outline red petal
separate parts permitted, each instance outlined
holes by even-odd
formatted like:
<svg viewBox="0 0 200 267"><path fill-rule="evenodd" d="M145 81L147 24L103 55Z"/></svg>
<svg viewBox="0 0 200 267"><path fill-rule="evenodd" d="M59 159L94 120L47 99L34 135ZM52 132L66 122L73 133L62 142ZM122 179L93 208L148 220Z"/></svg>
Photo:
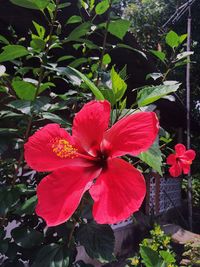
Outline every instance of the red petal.
<svg viewBox="0 0 200 267"><path fill-rule="evenodd" d="M169 168L170 175L173 177L177 177L181 175L182 171L182 169L179 163L174 164L172 167Z"/></svg>
<svg viewBox="0 0 200 267"><path fill-rule="evenodd" d="M63 129L57 124L49 124L44 127L31 136L28 141L24 146L25 154L25 159L29 166L34 169L38 171L51 171L63 167L67 165L86 165L91 164L90 162L76 157L72 159L68 158L62 158L57 156L53 151L52 147L52 143L51 143L53 139L58 138L64 139L69 141L72 145L73 143L72 137Z"/></svg>
<svg viewBox="0 0 200 267"><path fill-rule="evenodd" d="M186 147L182 144L178 144L175 146L175 150L178 156L182 156L185 152L186 151Z"/></svg>
<svg viewBox="0 0 200 267"><path fill-rule="evenodd" d="M151 146L155 140L158 133L159 127L158 120L155 113L151 112L141 112L126 117L122 119L112 126L112 128L105 133L104 139L102 145L102 150L105 150L108 155L112 157L122 156L126 154L137 155L142 152L147 150Z"/></svg>
<svg viewBox="0 0 200 267"><path fill-rule="evenodd" d="M166 162L168 163L166 164L172 165L176 164L176 158L177 158L175 154L170 154L167 158Z"/></svg>
<svg viewBox="0 0 200 267"><path fill-rule="evenodd" d="M145 196L146 191L146 187L144 178L142 174L135 168L132 165L121 159L116 158L107 161L107 168L103 171L97 179L96 183L91 187L89 191L91 195L94 200L93 213L94 218L98 223L105 224L111 224L119 222L126 219L133 213L139 209L142 203Z"/></svg>
<svg viewBox="0 0 200 267"><path fill-rule="evenodd" d="M181 161L181 166L184 174L188 174L190 172L190 168L191 164L183 163Z"/></svg>
<svg viewBox="0 0 200 267"><path fill-rule="evenodd" d="M46 222L48 226L53 226L58 225L68 220L75 211L76 210L85 191L88 190L92 183L92 180L98 176L100 170L94 167L86 168L76 168L70 167L57 170L43 179L38 186L37 190L38 202L36 209L37 215L43 218Z"/></svg>
<svg viewBox="0 0 200 267"><path fill-rule="evenodd" d="M189 160L194 160L196 156L196 152L194 150L190 149L191 150L187 150L184 154L184 157L185 155L188 159Z"/></svg>
<svg viewBox="0 0 200 267"><path fill-rule="evenodd" d="M77 114L74 119L72 133L73 131L73 137L76 143L77 144L87 152L93 156L96 156L97 152L100 148L99 147L103 137L103 134L108 127L110 115L110 103L107 101L91 101L82 108Z"/></svg>

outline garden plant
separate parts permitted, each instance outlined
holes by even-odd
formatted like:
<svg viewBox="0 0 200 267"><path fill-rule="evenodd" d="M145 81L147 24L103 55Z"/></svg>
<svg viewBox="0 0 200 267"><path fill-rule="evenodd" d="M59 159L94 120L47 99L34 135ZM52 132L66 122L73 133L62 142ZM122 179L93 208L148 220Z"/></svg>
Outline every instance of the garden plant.
<svg viewBox="0 0 200 267"><path fill-rule="evenodd" d="M114 11L113 6L117 2L112 0L94 1L77 1L79 15L66 13L73 3L69 1L49 0L11 0L10 2L19 8L36 11L43 17L44 25L33 19L31 29L26 29L27 35L23 37L17 35L13 26L11 37L0 35L1 50L0 55L0 175L0 256L1 266L6 267L10 266L21 267L28 263L32 267L45 267L90 266L82 261L76 261L77 247L82 245L90 257L104 263L116 261L114 250L115 239L111 225L127 219L140 209L146 193L146 186L144 174L152 169L162 175L165 169L175 178L183 173L188 174L195 155L194 150L187 150L183 144L176 144L175 151L167 146L172 137L160 125L156 110L156 101L164 97L172 100L172 96L181 86L180 82L168 80L169 72L187 63L187 56L192 54L184 51L182 46L186 39L186 35L179 35L171 30L165 37L165 44L170 53L154 50L150 51L161 63L160 73L150 73L146 79L157 85L147 85L141 88L135 88L136 96L129 107L126 103L128 95L126 66L120 69L112 62L111 51L119 47L126 49L138 54L148 62L148 57L141 51L126 44L123 40L130 26L130 22L120 17ZM169 256L170 249L166 247L166 251L161 250L158 254L152 253L153 257L161 262L167 258L175 266L173 255ZM59 21L60 14L68 14L64 23ZM146 245L145 240L141 247L141 253L145 254ZM96 43L95 36L101 36L101 44ZM114 45L107 36L114 36Z"/></svg>

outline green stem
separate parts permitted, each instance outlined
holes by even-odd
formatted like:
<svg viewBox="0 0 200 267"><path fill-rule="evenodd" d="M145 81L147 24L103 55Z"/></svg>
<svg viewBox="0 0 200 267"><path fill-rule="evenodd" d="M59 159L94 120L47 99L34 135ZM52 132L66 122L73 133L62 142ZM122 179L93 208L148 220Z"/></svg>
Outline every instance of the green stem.
<svg viewBox="0 0 200 267"><path fill-rule="evenodd" d="M107 19L105 31L103 43L102 51L100 59L99 69L96 83L97 87L99 85L100 77L100 71L102 70L103 64L103 57L105 53L106 46L108 33L108 29L110 22L110 15L112 4L112 0L110 0L108 12L108 17Z"/></svg>

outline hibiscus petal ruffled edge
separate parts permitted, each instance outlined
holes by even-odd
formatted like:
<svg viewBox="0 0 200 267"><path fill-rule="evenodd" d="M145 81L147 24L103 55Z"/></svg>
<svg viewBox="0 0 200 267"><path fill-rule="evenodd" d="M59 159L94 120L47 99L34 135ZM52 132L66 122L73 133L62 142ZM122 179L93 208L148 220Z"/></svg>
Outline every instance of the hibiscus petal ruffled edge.
<svg viewBox="0 0 200 267"><path fill-rule="evenodd" d="M89 189L93 182L93 179L97 177L102 170L94 166L87 168L78 167L74 167L63 168L55 171L51 174L42 179L40 183L37 188L38 203L36 207L36 211L37 215L43 218L46 222L48 226L55 226L65 222L70 218L77 208L79 204L84 193Z"/></svg>
<svg viewBox="0 0 200 267"><path fill-rule="evenodd" d="M93 210L93 216L97 223L104 224L112 224L117 223L128 218L132 214L139 209L142 203L145 196L146 190L146 186L144 178L142 174L135 168L127 162L118 158L108 160L107 164L107 168L101 173L96 182L90 189L89 191L94 201Z"/></svg>
<svg viewBox="0 0 200 267"><path fill-rule="evenodd" d="M102 140L104 132L107 130L109 124L111 107L109 102L105 100L106 101L91 101L83 106L83 108L76 114L73 122L72 133L73 137L75 141L79 146L79 148L93 156L96 156L100 148L100 144Z"/></svg>
<svg viewBox="0 0 200 267"><path fill-rule="evenodd" d="M176 154L179 156L181 156L185 153L186 149L186 147L182 144L176 144L175 147Z"/></svg>

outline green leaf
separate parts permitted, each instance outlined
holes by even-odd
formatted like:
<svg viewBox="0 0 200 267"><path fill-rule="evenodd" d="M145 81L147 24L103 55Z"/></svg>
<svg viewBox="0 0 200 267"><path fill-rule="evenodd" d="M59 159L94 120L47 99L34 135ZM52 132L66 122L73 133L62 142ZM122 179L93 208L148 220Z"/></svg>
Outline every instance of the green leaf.
<svg viewBox="0 0 200 267"><path fill-rule="evenodd" d="M62 9L67 7L71 5L71 3L62 3L58 5L58 9Z"/></svg>
<svg viewBox="0 0 200 267"><path fill-rule="evenodd" d="M127 88L127 85L117 72L115 71L114 67L112 67L111 71L110 75L111 73L112 89L115 96L115 100L116 102L120 100L123 96Z"/></svg>
<svg viewBox="0 0 200 267"><path fill-rule="evenodd" d="M81 226L78 230L77 233L77 238L81 245L83 245L88 255L92 258L94 258L98 260L102 263L106 263L111 261L114 260L114 244L115 240L113 231L109 225L103 225L94 223L96 222L92 222Z"/></svg>
<svg viewBox="0 0 200 267"><path fill-rule="evenodd" d="M158 141L155 141L153 145L145 152L143 152L137 156L137 157L148 165L155 170L161 175L162 175L162 169L161 171L162 163L162 159L161 152L159 146Z"/></svg>
<svg viewBox="0 0 200 267"><path fill-rule="evenodd" d="M165 40L168 45L172 48L174 49L175 48L179 46L180 39L178 35L173 31L171 31L167 33Z"/></svg>
<svg viewBox="0 0 200 267"><path fill-rule="evenodd" d="M90 13L92 11L95 5L95 0L89 0L89 7Z"/></svg>
<svg viewBox="0 0 200 267"><path fill-rule="evenodd" d="M183 52L177 55L176 57L176 61L179 61L184 59L188 57L189 56L193 55L195 53L191 51L186 51L188 52Z"/></svg>
<svg viewBox="0 0 200 267"><path fill-rule="evenodd" d="M166 263L175 263L176 261L173 255L168 251L161 250L159 253Z"/></svg>
<svg viewBox="0 0 200 267"><path fill-rule="evenodd" d="M67 20L66 24L73 24L82 22L82 18L80 16L74 15L72 16Z"/></svg>
<svg viewBox="0 0 200 267"><path fill-rule="evenodd" d="M89 60L86 58L80 57L82 58L78 58L73 61L69 64L70 67L75 68L76 68L85 63Z"/></svg>
<svg viewBox="0 0 200 267"><path fill-rule="evenodd" d="M0 77L4 75L6 71L6 69L4 65L0 65Z"/></svg>
<svg viewBox="0 0 200 267"><path fill-rule="evenodd" d="M146 246L141 246L140 249L140 253L142 258L142 262L144 263L146 267L161 267L163 263L163 262L159 256L158 252L157 252Z"/></svg>
<svg viewBox="0 0 200 267"><path fill-rule="evenodd" d="M179 44L182 44L185 40L187 38L187 34L182 34L184 35L179 36Z"/></svg>
<svg viewBox="0 0 200 267"><path fill-rule="evenodd" d="M83 80L83 81L88 87L92 92L98 101L99 100L104 100L104 97L100 90L97 88L95 84L91 81L83 74L77 70L73 68L69 67L68 66L69 71L70 69L72 73L70 74L69 72L69 75L73 74L77 77Z"/></svg>
<svg viewBox="0 0 200 267"><path fill-rule="evenodd" d="M190 62L190 61L186 59L184 60L179 61L174 65L176 68L181 67L185 65Z"/></svg>
<svg viewBox="0 0 200 267"><path fill-rule="evenodd" d="M44 238L42 233L36 230L29 227L20 227L13 229L11 232L11 234L16 244L21 247L29 249L36 246L41 244L42 243Z"/></svg>
<svg viewBox="0 0 200 267"><path fill-rule="evenodd" d="M44 27L38 24L37 22L33 21L33 24L37 32L38 36L42 39L44 38L45 34L46 31Z"/></svg>
<svg viewBox="0 0 200 267"><path fill-rule="evenodd" d="M107 52L103 57L103 64L106 65L111 63L111 58L109 54Z"/></svg>
<svg viewBox="0 0 200 267"><path fill-rule="evenodd" d="M90 7L88 5L84 0L80 0L81 4L81 8L82 7L86 10Z"/></svg>
<svg viewBox="0 0 200 267"><path fill-rule="evenodd" d="M154 81L163 77L163 74L161 73L150 73L146 76L146 80L150 79L151 77Z"/></svg>
<svg viewBox="0 0 200 267"><path fill-rule="evenodd" d="M59 116L53 113L47 112L43 112L42 115L43 118L46 119L47 119L56 123L64 125L68 125L67 121L64 120Z"/></svg>
<svg viewBox="0 0 200 267"><path fill-rule="evenodd" d="M68 267L72 266L72 261L74 261L72 253L73 253L73 250L65 245L65 246L57 244L49 244L51 245L44 246L37 254L36 258L31 267Z"/></svg>
<svg viewBox="0 0 200 267"><path fill-rule="evenodd" d="M0 253L3 254L5 254L6 253L8 249L9 239L5 239L4 241L1 237L0 249Z"/></svg>
<svg viewBox="0 0 200 267"><path fill-rule="evenodd" d="M74 59L74 56L68 55L64 56L63 56L58 59L57 62L66 61L64 60Z"/></svg>
<svg viewBox="0 0 200 267"><path fill-rule="evenodd" d="M2 216L6 214L9 211L16 205L19 200L20 196L20 192L19 188L15 187L12 188L8 187L1 187L0 190L0 204L1 202L0 209L0 215Z"/></svg>
<svg viewBox="0 0 200 267"><path fill-rule="evenodd" d="M103 0L97 4L95 8L95 11L97 15L101 15L107 11L110 5L109 4L109 0Z"/></svg>
<svg viewBox="0 0 200 267"><path fill-rule="evenodd" d="M119 43L120 44L115 45L117 46L115 47L128 49L140 54L141 55L146 59L147 59L147 57L145 53L140 50L139 50L128 45Z"/></svg>
<svg viewBox="0 0 200 267"><path fill-rule="evenodd" d="M73 30L71 32L67 38L66 40L67 42L72 41L76 41L81 37L86 35L89 31L91 27L91 26L90 22L84 22Z"/></svg>
<svg viewBox="0 0 200 267"><path fill-rule="evenodd" d="M30 9L43 10L47 7L50 2L50 0L10 0L10 2L21 7L27 8Z"/></svg>
<svg viewBox="0 0 200 267"><path fill-rule="evenodd" d="M18 97L23 100L30 100L30 101L34 100L36 92L36 86L31 83L24 81L13 81L12 84L12 86Z"/></svg>
<svg viewBox="0 0 200 267"><path fill-rule="evenodd" d="M15 101L11 101L7 106L8 106L19 111L24 114L30 115L31 111L31 101L23 100L13 100Z"/></svg>
<svg viewBox="0 0 200 267"><path fill-rule="evenodd" d="M9 45L9 42L4 36L0 35L0 43L2 43L8 45Z"/></svg>
<svg viewBox="0 0 200 267"><path fill-rule="evenodd" d="M43 83L40 87L38 93L39 94L45 91L45 90L50 88L51 87L55 87L55 84L54 84L50 82L45 82L47 83Z"/></svg>
<svg viewBox="0 0 200 267"><path fill-rule="evenodd" d="M30 44L33 49L39 52L43 51L44 50L46 45L45 41L39 38L33 38L35 39L31 40Z"/></svg>
<svg viewBox="0 0 200 267"><path fill-rule="evenodd" d="M108 27L108 31L113 35L117 37L122 40L128 30L130 25L130 21L122 19L117 19L119 20L111 21Z"/></svg>
<svg viewBox="0 0 200 267"><path fill-rule="evenodd" d="M166 54L163 52L154 50L150 50L150 51L153 55L159 59L164 63L166 58Z"/></svg>
<svg viewBox="0 0 200 267"><path fill-rule="evenodd" d="M15 134L19 131L17 129L7 128L0 128L0 135L6 135Z"/></svg>
<svg viewBox="0 0 200 267"><path fill-rule="evenodd" d="M24 202L19 208L14 211L15 214L21 215L25 214L28 215L32 215L35 209L35 208L37 201L37 196L35 195L31 197Z"/></svg>
<svg viewBox="0 0 200 267"><path fill-rule="evenodd" d="M139 90L137 94L137 102L139 107L142 107L150 104L167 95L173 92L176 92L180 86L180 83L175 83L174 81L174 83L166 85L150 86L143 87L143 89Z"/></svg>
<svg viewBox="0 0 200 267"><path fill-rule="evenodd" d="M108 88L109 89L101 88L101 93L103 94L104 98L110 102L112 106L114 106L116 102L114 93L113 93L112 89Z"/></svg>
<svg viewBox="0 0 200 267"><path fill-rule="evenodd" d="M3 51L0 55L0 62L10 61L20 57L22 57L29 54L28 50L23 46L19 45L8 45L6 46L2 47Z"/></svg>

